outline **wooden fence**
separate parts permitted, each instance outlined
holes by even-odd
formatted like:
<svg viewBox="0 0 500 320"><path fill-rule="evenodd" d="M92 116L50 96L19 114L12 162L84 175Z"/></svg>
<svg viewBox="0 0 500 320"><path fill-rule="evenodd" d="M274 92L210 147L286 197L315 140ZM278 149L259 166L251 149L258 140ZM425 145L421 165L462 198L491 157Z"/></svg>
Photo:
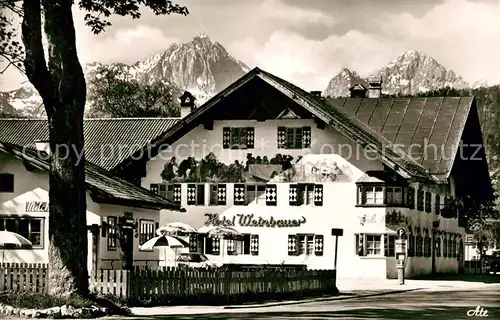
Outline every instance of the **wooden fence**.
<svg viewBox="0 0 500 320"><path fill-rule="evenodd" d="M0 263L0 292L5 291L13 291L17 292L21 291L26 292L42 293L47 292L47 284L48 280L47 271L47 264L13 263Z"/></svg>
<svg viewBox="0 0 500 320"><path fill-rule="evenodd" d="M99 270L93 275L90 287L91 291L104 294L109 294L119 297L133 297L142 300L147 300L165 297L180 298L192 297L204 295L217 296L235 296L251 293L256 294L270 292L280 294L313 291L327 291L335 288L335 270L280 271L253 271L243 272L212 270L176 270L167 268L163 270L144 270L136 271L114 270Z"/></svg>
<svg viewBox="0 0 500 320"><path fill-rule="evenodd" d="M282 271L274 270L240 272L217 270L182 270L170 268L165 268L161 270L97 270L90 278L90 288L92 292L115 296L121 298L133 298L141 300L199 297L200 296L228 297L249 294L269 293L284 294L298 293L310 291L327 291L335 289L335 270L296 270ZM6 263L0 265L0 291L47 292L48 283L47 264Z"/></svg>

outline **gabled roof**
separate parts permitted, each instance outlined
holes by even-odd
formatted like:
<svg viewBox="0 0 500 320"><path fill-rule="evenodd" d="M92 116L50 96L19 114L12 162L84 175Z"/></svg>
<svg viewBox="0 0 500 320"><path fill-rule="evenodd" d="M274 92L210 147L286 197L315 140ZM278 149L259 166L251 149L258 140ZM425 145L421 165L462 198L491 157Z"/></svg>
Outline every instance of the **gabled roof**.
<svg viewBox="0 0 500 320"><path fill-rule="evenodd" d="M187 124L201 121L203 115L215 106L222 99L253 79L260 78L291 99L318 118L341 132L345 135L365 146L370 146L374 151L378 152L384 164L395 170L404 177L410 177L426 179L433 179L422 166L409 157L400 149L396 147L387 139L354 116L347 113L341 108L337 108L326 102L324 98L313 95L284 80L258 68L255 68L249 72L195 110L158 137L152 145L144 146L143 150L138 151L127 159L120 165L115 170L123 170L135 160L132 159L139 159L141 155L155 156L160 145L171 143L179 138L180 134Z"/></svg>
<svg viewBox="0 0 500 320"><path fill-rule="evenodd" d="M180 120L179 118L91 118L84 121L85 157L87 161L99 166L106 170L110 170L120 163L128 156L149 143L155 138L170 128ZM0 141L17 145L35 148L34 140L48 140L48 122L44 119L0 119Z"/></svg>
<svg viewBox="0 0 500 320"><path fill-rule="evenodd" d="M186 211L178 205L143 188L112 175L105 170L91 163L87 162L85 166L85 175L87 187L94 201L101 203L120 205L143 208L164 209L179 211ZM21 146L0 142L0 152L4 152L10 154L19 159L27 162L38 169L45 171L49 171L49 164L45 157L41 157L41 153L33 149L25 149Z"/></svg>
<svg viewBox="0 0 500 320"><path fill-rule="evenodd" d="M351 91L355 90L360 91L365 91L368 89L362 84L358 83L358 84L353 85L348 89Z"/></svg>

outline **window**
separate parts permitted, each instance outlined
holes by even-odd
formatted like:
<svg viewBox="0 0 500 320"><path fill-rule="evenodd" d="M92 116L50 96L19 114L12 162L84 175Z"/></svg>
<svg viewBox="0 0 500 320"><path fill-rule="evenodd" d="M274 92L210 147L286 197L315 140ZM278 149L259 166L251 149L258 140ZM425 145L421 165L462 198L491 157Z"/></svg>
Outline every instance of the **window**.
<svg viewBox="0 0 500 320"><path fill-rule="evenodd" d="M385 235L384 238L384 255L387 257L395 257L395 244L396 236L394 235Z"/></svg>
<svg viewBox="0 0 500 320"><path fill-rule="evenodd" d="M313 205L314 203L314 184L298 184L298 196L297 201L298 205Z"/></svg>
<svg viewBox="0 0 500 320"><path fill-rule="evenodd" d="M403 199L403 188L401 187L387 187L386 190L386 203L389 205L402 205L404 204Z"/></svg>
<svg viewBox="0 0 500 320"><path fill-rule="evenodd" d="M436 194L435 199L435 204L434 208L435 214L439 215L440 214L441 206L440 195Z"/></svg>
<svg viewBox="0 0 500 320"><path fill-rule="evenodd" d="M107 246L109 251L112 251L116 250L117 246L117 218L115 217L109 216L108 219L108 229Z"/></svg>
<svg viewBox="0 0 500 320"><path fill-rule="evenodd" d="M155 237L155 221L153 220L140 220L139 227L139 244L141 245L143 244L152 238Z"/></svg>
<svg viewBox="0 0 500 320"><path fill-rule="evenodd" d="M381 236L379 235L366 235L366 254L367 256L374 255L380 255L381 253Z"/></svg>
<svg viewBox="0 0 500 320"><path fill-rule="evenodd" d="M211 184L210 187L209 200L209 204L212 205L226 205L226 185L224 184Z"/></svg>
<svg viewBox="0 0 500 320"><path fill-rule="evenodd" d="M243 234L243 239L241 240L235 240L235 253L238 255L250 255L250 249L251 239L251 235L249 234Z"/></svg>
<svg viewBox="0 0 500 320"><path fill-rule="evenodd" d="M383 205L384 203L384 188L381 186L360 186L359 188L359 192L360 194L359 199L361 200L360 204L363 205Z"/></svg>
<svg viewBox="0 0 500 320"><path fill-rule="evenodd" d="M416 240L416 256L418 257L422 257L423 253L423 238L419 233L416 237L415 242Z"/></svg>
<svg viewBox="0 0 500 320"><path fill-rule="evenodd" d="M187 189L187 204L190 205L201 205L201 206L205 205L205 184L188 184Z"/></svg>
<svg viewBox="0 0 500 320"><path fill-rule="evenodd" d="M223 127L223 149L250 149L254 148L254 127Z"/></svg>
<svg viewBox="0 0 500 320"><path fill-rule="evenodd" d="M14 192L14 176L13 174L5 173L1 173L0 176L0 192L6 193L10 193Z"/></svg>
<svg viewBox="0 0 500 320"><path fill-rule="evenodd" d="M249 204L249 203L264 204L266 203L266 186L263 184L260 184L256 185L247 185L246 188L246 203Z"/></svg>
<svg viewBox="0 0 500 320"><path fill-rule="evenodd" d="M421 189L419 189L417 193L417 210L422 211L424 211L424 191Z"/></svg>
<svg viewBox="0 0 500 320"><path fill-rule="evenodd" d="M32 243L32 248L43 248L43 218L31 218L4 216L0 216L0 231L8 231L17 233L21 235L27 239Z"/></svg>
<svg viewBox="0 0 500 320"><path fill-rule="evenodd" d="M220 251L220 241L221 239L217 237L204 237L205 246L205 254L219 255Z"/></svg>
<svg viewBox="0 0 500 320"><path fill-rule="evenodd" d="M151 185L151 191L152 191L167 199L172 201L172 202L180 204L181 200L181 185L179 184L166 184L165 183L161 184Z"/></svg>
<svg viewBox="0 0 500 320"><path fill-rule="evenodd" d="M448 241L446 237L445 237L443 241L443 257L448 257Z"/></svg>
<svg viewBox="0 0 500 320"><path fill-rule="evenodd" d="M287 149L301 149L310 147L311 139L311 127L278 127L278 148Z"/></svg>
<svg viewBox="0 0 500 320"><path fill-rule="evenodd" d="M414 209L415 207L415 188L409 186L407 194L408 202L408 206L410 209Z"/></svg>
<svg viewBox="0 0 500 320"><path fill-rule="evenodd" d="M314 250L314 235L312 234L309 234L305 235L298 235L298 254L301 255L305 254L306 255L312 255Z"/></svg>
<svg viewBox="0 0 500 320"><path fill-rule="evenodd" d="M425 212L430 213L432 212L431 207L431 202L432 196L430 192L425 192Z"/></svg>

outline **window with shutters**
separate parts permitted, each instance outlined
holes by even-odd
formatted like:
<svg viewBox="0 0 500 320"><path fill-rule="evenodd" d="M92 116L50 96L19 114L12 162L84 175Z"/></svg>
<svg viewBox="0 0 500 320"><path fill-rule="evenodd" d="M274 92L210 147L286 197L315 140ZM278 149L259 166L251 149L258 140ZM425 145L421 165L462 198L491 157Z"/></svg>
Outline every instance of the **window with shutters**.
<svg viewBox="0 0 500 320"><path fill-rule="evenodd" d="M205 205L205 184L188 184L187 189L187 204L190 205L194 205L201 206Z"/></svg>
<svg viewBox="0 0 500 320"><path fill-rule="evenodd" d="M139 222L139 245L143 244L154 237L155 237L155 222L156 221L152 220L141 219Z"/></svg>
<svg viewBox="0 0 500 320"><path fill-rule="evenodd" d="M298 184L298 200L297 198L298 205L313 205L314 203L314 184Z"/></svg>
<svg viewBox="0 0 500 320"><path fill-rule="evenodd" d="M322 256L324 249L324 239L323 235L313 234L294 234L288 236L288 255L311 255Z"/></svg>
<svg viewBox="0 0 500 320"><path fill-rule="evenodd" d="M395 244L396 236L394 235L386 235L388 234L384 235L384 255L387 257L395 257Z"/></svg>
<svg viewBox="0 0 500 320"><path fill-rule="evenodd" d="M13 193L14 191L14 175L9 173L0 173L0 193Z"/></svg>
<svg viewBox="0 0 500 320"><path fill-rule="evenodd" d="M242 239L240 240L235 240L235 253L238 255L250 255L251 253L250 249L251 243L251 234L242 234Z"/></svg>
<svg viewBox="0 0 500 320"><path fill-rule="evenodd" d="M254 149L254 131L255 131L253 127L224 127L223 130L223 149Z"/></svg>
<svg viewBox="0 0 500 320"><path fill-rule="evenodd" d="M437 257L441 257L441 239L440 237L436 237L435 242L435 256Z"/></svg>
<svg viewBox="0 0 500 320"><path fill-rule="evenodd" d="M382 251L382 236L385 242L387 235L377 234L356 234L355 238L356 240L356 255L361 256L381 256L386 253L392 252L395 250L394 245L394 241L392 241L392 249L390 246L391 242L387 241L387 245L384 243L384 251Z"/></svg>
<svg viewBox="0 0 500 320"><path fill-rule="evenodd" d="M425 212L430 213L432 212L431 205L432 194L429 192L425 192Z"/></svg>
<svg viewBox="0 0 500 320"><path fill-rule="evenodd" d="M301 149L310 147L311 139L311 127L278 127L278 148L289 149Z"/></svg>
<svg viewBox="0 0 500 320"><path fill-rule="evenodd" d="M111 216L109 216L107 220L108 225L107 244L108 251L115 251L117 247L117 217Z"/></svg>
<svg viewBox="0 0 500 320"><path fill-rule="evenodd" d="M323 184L289 184L289 205L294 206L308 205L309 206L323 206Z"/></svg>

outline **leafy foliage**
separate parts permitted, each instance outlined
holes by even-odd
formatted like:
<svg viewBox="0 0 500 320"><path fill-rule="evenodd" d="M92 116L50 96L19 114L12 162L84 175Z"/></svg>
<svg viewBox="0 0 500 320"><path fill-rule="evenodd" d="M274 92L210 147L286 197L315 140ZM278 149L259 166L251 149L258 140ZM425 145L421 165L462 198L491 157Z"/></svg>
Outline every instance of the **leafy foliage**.
<svg viewBox="0 0 500 320"><path fill-rule="evenodd" d="M130 78L126 71L104 67L100 67L93 75L89 82L89 90L87 100L92 108L89 114L92 117L118 117L122 118L131 117L176 117L180 116L180 106L177 99L181 94L179 89L175 87L158 81L151 84L146 84Z"/></svg>

